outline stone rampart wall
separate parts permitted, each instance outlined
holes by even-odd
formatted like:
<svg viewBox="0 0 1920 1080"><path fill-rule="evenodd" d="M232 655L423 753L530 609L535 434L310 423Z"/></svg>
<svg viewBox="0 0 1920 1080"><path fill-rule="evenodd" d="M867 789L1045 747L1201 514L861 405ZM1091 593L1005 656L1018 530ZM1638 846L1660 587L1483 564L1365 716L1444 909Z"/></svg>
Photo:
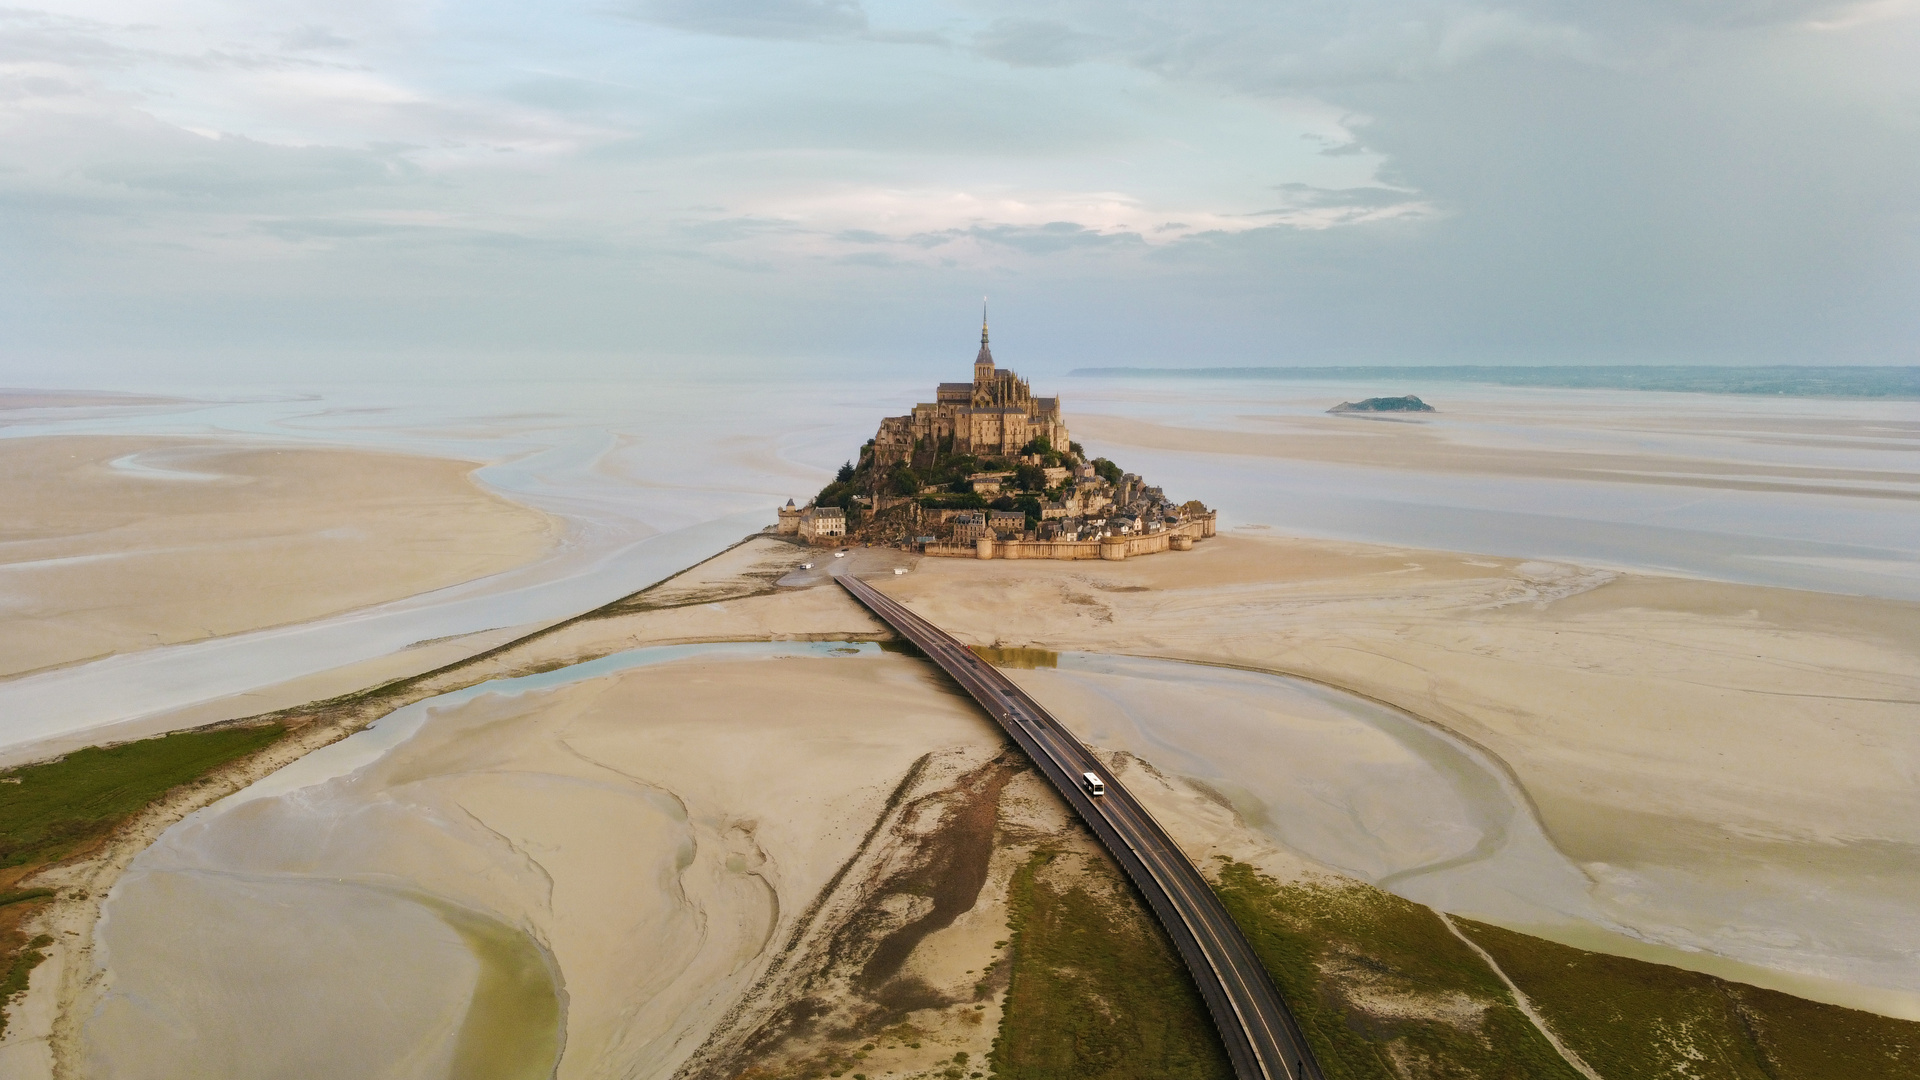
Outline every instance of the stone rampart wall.
<svg viewBox="0 0 1920 1080"><path fill-rule="evenodd" d="M985 559L1040 559L1063 560L1101 559L1115 561L1138 555L1189 549L1198 540L1215 535L1216 521L1213 513L1168 530L1140 535L1081 541L1001 541L982 539L973 544L929 544L923 554L935 557L955 557Z"/></svg>

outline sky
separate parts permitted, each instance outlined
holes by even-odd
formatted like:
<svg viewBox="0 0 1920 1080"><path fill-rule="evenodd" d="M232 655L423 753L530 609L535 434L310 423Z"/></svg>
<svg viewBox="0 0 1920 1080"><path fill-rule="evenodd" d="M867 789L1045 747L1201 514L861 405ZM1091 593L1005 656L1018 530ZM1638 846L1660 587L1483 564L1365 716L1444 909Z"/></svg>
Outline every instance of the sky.
<svg viewBox="0 0 1920 1080"><path fill-rule="evenodd" d="M981 296L992 295L996 356L1026 374L1086 367L1466 363L1920 363L1920 0L1611 0L1226 2L1222 0L561 0L545 4L408 0L78 0L0 10L0 386L478 378L946 372L971 360Z"/></svg>

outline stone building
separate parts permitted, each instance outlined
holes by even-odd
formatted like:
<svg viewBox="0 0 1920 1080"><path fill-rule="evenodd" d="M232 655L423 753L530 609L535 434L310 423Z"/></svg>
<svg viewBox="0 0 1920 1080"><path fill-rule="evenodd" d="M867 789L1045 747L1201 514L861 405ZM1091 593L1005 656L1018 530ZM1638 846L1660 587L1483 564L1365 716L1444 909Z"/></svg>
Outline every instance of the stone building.
<svg viewBox="0 0 1920 1080"><path fill-rule="evenodd" d="M790 497L785 506L778 509L778 517L777 534L782 535L798 535L800 519L803 512Z"/></svg>
<svg viewBox="0 0 1920 1080"><path fill-rule="evenodd" d="M987 527L984 513L964 513L955 515L952 519L952 542L956 544L970 544L987 535Z"/></svg>
<svg viewBox="0 0 1920 1080"><path fill-rule="evenodd" d="M833 506L823 507L809 505L799 515L797 525L797 536L812 543L828 542L846 536L846 517L843 508Z"/></svg>
<svg viewBox="0 0 1920 1080"><path fill-rule="evenodd" d="M1016 539L1025 532L1026 516L1022 511L989 510L988 519L988 531L996 535L1010 535Z"/></svg>
<svg viewBox="0 0 1920 1080"><path fill-rule="evenodd" d="M874 451L876 465L912 464L917 452L927 461L937 452L1003 457L1016 455L1033 439L1044 438L1061 451L1069 445L1069 434L1061 416L1059 398L1033 398L1028 383L1009 370L997 369L989 349L987 324L983 317L981 345L975 361L972 382L939 383L935 402L916 405L909 415L884 418L876 435Z"/></svg>

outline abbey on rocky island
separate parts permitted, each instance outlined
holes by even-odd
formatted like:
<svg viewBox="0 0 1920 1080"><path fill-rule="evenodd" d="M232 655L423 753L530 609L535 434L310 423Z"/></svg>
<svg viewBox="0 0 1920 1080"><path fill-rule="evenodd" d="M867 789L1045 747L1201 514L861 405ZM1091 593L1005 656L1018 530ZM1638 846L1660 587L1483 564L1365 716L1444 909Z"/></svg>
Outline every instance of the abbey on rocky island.
<svg viewBox="0 0 1920 1080"><path fill-rule="evenodd" d="M810 544L893 543L929 555L977 558L1114 559L1167 550L1185 550L1214 532L1214 515L1198 502L1175 504L1158 488L1103 458L1088 459L1082 447L1071 441L1056 398L1034 398L1026 381L994 365L984 318L972 383L940 383L934 403L917 405L909 415L884 418L877 433L804 508L788 502L779 512L777 532Z"/></svg>
<svg viewBox="0 0 1920 1080"><path fill-rule="evenodd" d="M983 315L981 343L974 365L972 382L939 383L935 402L917 404L909 415L883 418L872 449L876 465L922 464L935 457L958 454L980 457L1013 457L1037 439L1062 449L1071 444L1058 399L1032 397L1028 382L1011 371L996 368L989 346L987 322Z"/></svg>

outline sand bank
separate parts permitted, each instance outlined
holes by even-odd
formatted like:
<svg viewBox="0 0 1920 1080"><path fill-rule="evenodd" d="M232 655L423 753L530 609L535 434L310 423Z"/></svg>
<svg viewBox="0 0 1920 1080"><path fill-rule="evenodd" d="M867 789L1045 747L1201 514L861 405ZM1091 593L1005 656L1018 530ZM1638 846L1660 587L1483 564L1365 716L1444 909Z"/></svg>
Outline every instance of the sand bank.
<svg viewBox="0 0 1920 1080"><path fill-rule="evenodd" d="M309 620L494 574L536 559L559 541L559 524L547 515L488 493L470 479L473 463L375 452L199 439L63 436L0 440L0 617L0 677L131 651Z"/></svg>
<svg viewBox="0 0 1920 1080"><path fill-rule="evenodd" d="M323 998L351 979L325 943L349 931L403 950L436 979L410 1000L411 1026L379 1028L386 1048L429 1074L457 1053L489 939L540 957L564 1006L563 1074L609 1060L648 1075L865 1052L785 1023L807 993L854 1024L911 1023L926 1036L879 1042L867 1064L913 1070L991 1037L992 996L971 1007L969 983L987 979L1010 851L1046 829L1009 826L1005 800L1025 782L1003 774L995 732L918 661L859 655L842 660L691 660L451 707L359 771L195 818L169 832L120 883L100 935L108 978L80 950L44 967L27 1013L58 991L69 1061L132 1062L145 1019L116 1000L214 1000L245 979L310 972ZM880 585L963 637L985 644L1155 655L1297 673L1390 704L1467 739L1529 805L1559 864L1596 915L1529 928L1600 949L1707 950L1700 965L1741 978L1740 962L1807 976L1771 984L1859 1007L1911 1013L1915 876L1910 718L1920 682L1914 605L1581 570L1575 567L1341 544L1223 537L1166 559L1082 567L858 556L912 567ZM1285 877L1344 871L1376 881L1445 862L1491 820L1484 785L1355 731L1310 750L1419 791L1420 799L1386 799L1356 786L1335 794L1368 819L1347 843L1355 858L1314 860L1262 825L1254 783L1233 792L1205 767L1221 731L1188 745L1136 717L1102 715L1098 679L1070 692L1033 686L1105 746L1109 759L1196 859L1224 853ZM481 681L548 671L633 646L704 640L852 639L885 633L789 545L761 539L608 608L388 693L291 716L339 734L403 704ZM137 919L192 920L204 908L255 946L192 954ZM969 907L941 903L926 887L953 879L959 850L990 864ZM1152 712L1219 705L1205 679L1138 698ZM989 798L1001 800L991 855L952 838ZM297 1016L305 1046L327 1048L325 1017ZM278 904L301 920L299 933L282 934L259 914ZM192 1036L246 1039L214 1015ZM897 956L878 982L864 978L889 939ZM1258 722L1263 706L1210 719Z"/></svg>
<svg viewBox="0 0 1920 1080"><path fill-rule="evenodd" d="M706 1038L714 1016L742 994L862 842L906 775L930 750L981 761L1001 751L994 729L918 663L869 648L842 661L689 659L514 696L491 694L434 713L414 735L364 768L312 787L220 805L186 821L136 861L117 887L101 926L101 955L110 973L85 1033L90 1073L101 1076L409 1076L442 1074L479 1030L469 1006L477 982L500 960L443 924L450 909L549 960L555 1008L512 1015L514 1028L494 1037L562 1049L559 1076L665 1075ZM491 1068L486 1076L547 1076L552 1055L527 1069Z"/></svg>
<svg viewBox="0 0 1920 1080"><path fill-rule="evenodd" d="M1858 1006L1911 1012L1920 990L1920 825L1919 744L1911 721L1920 699L1920 604L1586 571L1570 566L1318 542L1221 537L1179 557L1082 569L934 560L881 586L955 634L978 643L1158 655L1295 673L1388 703L1477 743L1513 770L1553 843L1591 879L1591 899L1607 919L1645 940L1864 988Z"/></svg>
<svg viewBox="0 0 1920 1080"><path fill-rule="evenodd" d="M1238 418L1248 430L1185 427L1114 416L1090 415L1076 419L1075 431L1088 439L1155 449L1309 461L1433 473L1468 473L1486 475L1905 500L1920 500L1920 473L1910 468L1874 468L1802 465L1788 460L1731 460L1708 453L1684 454L1671 445L1661 451L1629 453L1614 445L1580 445L1577 432L1562 446L1523 445L1501 436L1500 424L1539 419L1469 410L1447 413L1445 426L1399 415ZM1833 450L1860 447L1912 450L1914 425L1886 421L1863 432L1860 422L1838 418L1824 423L1812 420L1768 424L1762 437L1772 444ZM1754 421L1746 417L1695 417L1686 428L1640 416L1622 417L1615 425L1587 410L1579 416L1582 426L1597 432L1613 428L1624 434L1649 428L1699 435L1707 431L1744 442L1755 438Z"/></svg>

